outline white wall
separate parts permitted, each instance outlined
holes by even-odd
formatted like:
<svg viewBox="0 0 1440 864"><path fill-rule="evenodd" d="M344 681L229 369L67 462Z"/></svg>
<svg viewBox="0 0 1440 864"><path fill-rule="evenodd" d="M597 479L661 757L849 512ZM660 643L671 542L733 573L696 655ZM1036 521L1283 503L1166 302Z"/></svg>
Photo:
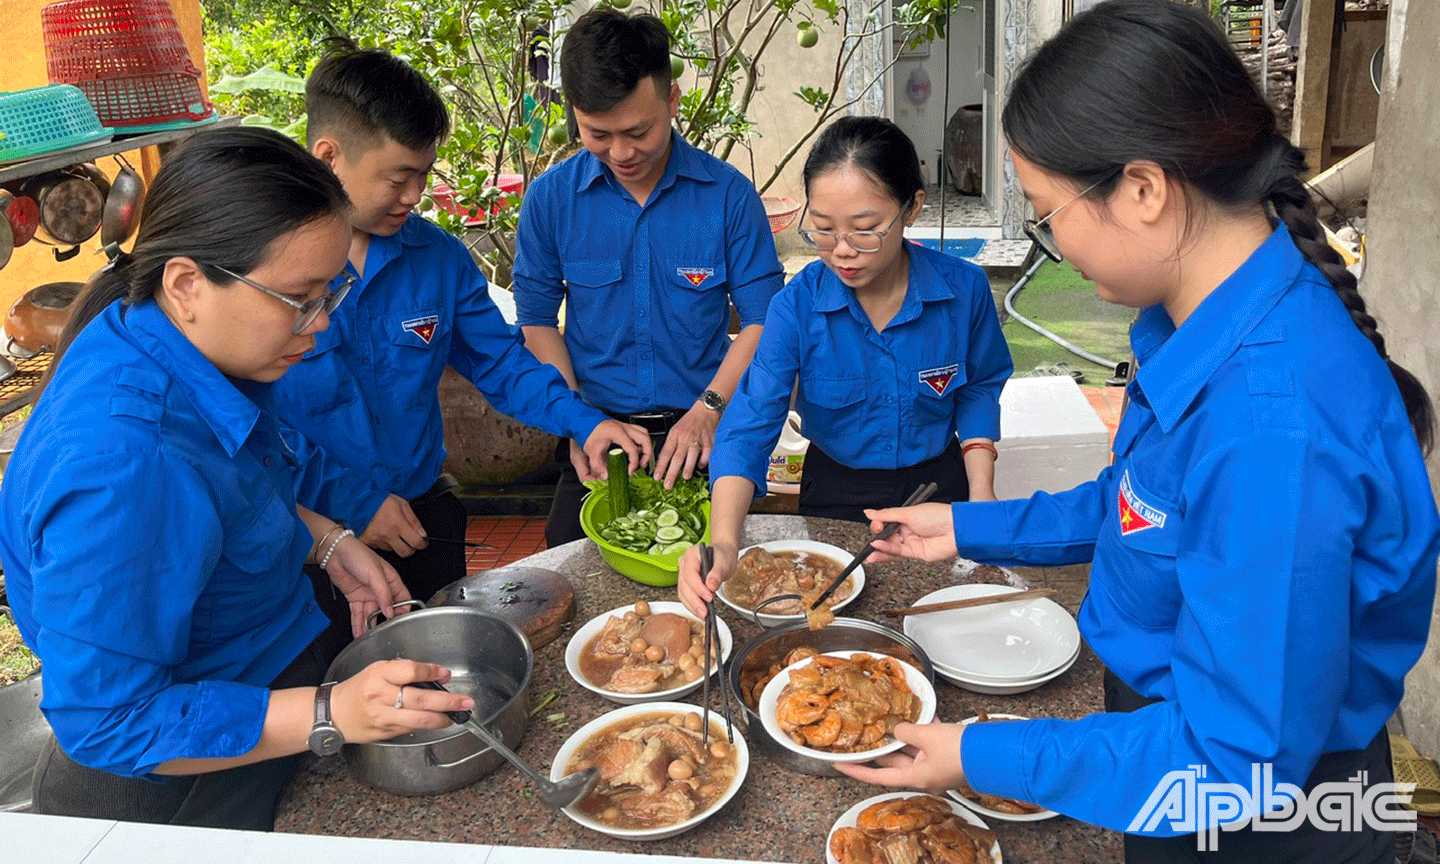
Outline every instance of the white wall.
<svg viewBox="0 0 1440 864"><path fill-rule="evenodd" d="M915 143L920 155L932 172L938 172L937 154L944 147L944 130L950 115L961 106L981 103L983 94L979 73L982 67L981 48L981 9L978 3L957 3L948 28L947 39L936 40L928 45L929 57L912 59L901 57L894 66L894 102L890 115ZM915 105L907 96L907 80L917 68L929 76L931 88L928 101ZM949 57L950 78L948 100L946 96L945 74L947 53Z"/></svg>

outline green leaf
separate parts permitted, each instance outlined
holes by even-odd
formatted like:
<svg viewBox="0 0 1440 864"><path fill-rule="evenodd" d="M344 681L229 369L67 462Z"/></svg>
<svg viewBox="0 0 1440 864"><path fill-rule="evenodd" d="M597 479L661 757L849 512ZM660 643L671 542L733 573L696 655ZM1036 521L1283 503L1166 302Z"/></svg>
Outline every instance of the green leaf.
<svg viewBox="0 0 1440 864"><path fill-rule="evenodd" d="M227 94L242 94L253 90L274 91L302 94L306 91L304 79L279 71L267 65L261 67L250 74L241 76L227 75L209 86L211 92Z"/></svg>

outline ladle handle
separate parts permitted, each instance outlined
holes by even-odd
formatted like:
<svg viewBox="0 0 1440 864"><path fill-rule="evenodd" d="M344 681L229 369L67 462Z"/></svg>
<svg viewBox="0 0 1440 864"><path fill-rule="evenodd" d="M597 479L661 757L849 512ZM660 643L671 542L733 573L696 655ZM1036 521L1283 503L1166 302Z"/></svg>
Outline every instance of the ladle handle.
<svg viewBox="0 0 1440 864"><path fill-rule="evenodd" d="M415 687L443 692L451 692L446 688L436 681L417 681L407 685ZM443 712L456 724L463 724L470 720L471 716L471 711L453 711Z"/></svg>

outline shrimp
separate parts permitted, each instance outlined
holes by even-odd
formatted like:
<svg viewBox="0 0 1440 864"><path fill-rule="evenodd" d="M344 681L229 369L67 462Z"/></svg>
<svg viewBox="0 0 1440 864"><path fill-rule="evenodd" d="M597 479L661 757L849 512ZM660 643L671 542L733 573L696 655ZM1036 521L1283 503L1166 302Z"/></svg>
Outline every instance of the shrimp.
<svg viewBox="0 0 1440 864"><path fill-rule="evenodd" d="M915 796L910 798L883 801L864 809L857 819L857 827L869 836L917 831L940 820L944 816L953 815L946 804L928 796ZM945 810L942 814L926 801L938 804Z"/></svg>
<svg viewBox="0 0 1440 864"><path fill-rule="evenodd" d="M830 699L812 690L801 689L782 692L777 703L777 719L785 730L790 732L789 728L804 726L820 721L829 707Z"/></svg>
<svg viewBox="0 0 1440 864"><path fill-rule="evenodd" d="M833 745L840 734L843 724L841 715L837 711L829 710L819 722L807 727L803 730L808 746L813 747L828 747Z"/></svg>
<svg viewBox="0 0 1440 864"><path fill-rule="evenodd" d="M865 725L862 729L857 743L868 748L872 747L884 739L887 732L884 720L879 720L872 723Z"/></svg>
<svg viewBox="0 0 1440 864"><path fill-rule="evenodd" d="M866 836L855 827L843 827L836 830L830 839L829 850L832 856L841 864L873 864L874 860L873 847Z"/></svg>
<svg viewBox="0 0 1440 864"><path fill-rule="evenodd" d="M977 857L976 844L970 836L957 829L952 818L943 822L928 826L919 834L919 842L929 855L933 864L975 864Z"/></svg>

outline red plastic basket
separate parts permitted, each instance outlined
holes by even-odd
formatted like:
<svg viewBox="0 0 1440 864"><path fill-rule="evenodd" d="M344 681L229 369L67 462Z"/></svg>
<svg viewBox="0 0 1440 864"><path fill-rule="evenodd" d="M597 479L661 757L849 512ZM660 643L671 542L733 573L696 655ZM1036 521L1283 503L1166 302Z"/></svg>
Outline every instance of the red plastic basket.
<svg viewBox="0 0 1440 864"><path fill-rule="evenodd" d="M46 6L41 12L49 78L54 82L75 84L96 79L170 72L197 72L167 0L63 0Z"/></svg>
<svg viewBox="0 0 1440 864"><path fill-rule="evenodd" d="M85 93L104 125L114 127L119 132L131 127L168 123L205 120L213 115L212 106L203 98L198 73L179 71L85 81L75 84Z"/></svg>

